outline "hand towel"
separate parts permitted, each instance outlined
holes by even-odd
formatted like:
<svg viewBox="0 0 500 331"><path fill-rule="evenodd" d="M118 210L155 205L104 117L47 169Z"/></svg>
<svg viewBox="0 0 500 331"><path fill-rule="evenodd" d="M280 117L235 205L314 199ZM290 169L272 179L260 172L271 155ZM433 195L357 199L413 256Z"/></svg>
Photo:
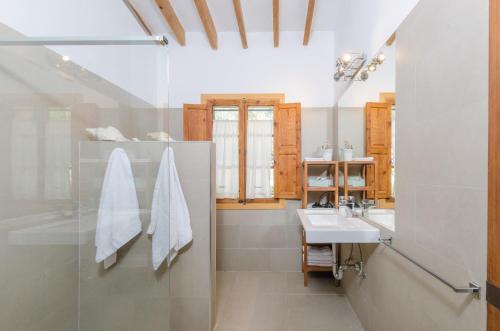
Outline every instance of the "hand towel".
<svg viewBox="0 0 500 331"><path fill-rule="evenodd" d="M177 170L175 164L173 149L168 146L163 153L155 186L151 211L151 222L148 228L148 234L152 234L152 251L153 267L156 271L168 256L169 265L177 255L180 249L192 241L192 231L190 223L190 217L187 205L178 176Z"/></svg>
<svg viewBox="0 0 500 331"><path fill-rule="evenodd" d="M96 231L95 244L97 249L95 259L97 263L101 262L115 254L117 250L141 232L141 222L139 216L139 207L131 165L126 153L122 148L115 148L110 155L103 183L101 194Z"/></svg>

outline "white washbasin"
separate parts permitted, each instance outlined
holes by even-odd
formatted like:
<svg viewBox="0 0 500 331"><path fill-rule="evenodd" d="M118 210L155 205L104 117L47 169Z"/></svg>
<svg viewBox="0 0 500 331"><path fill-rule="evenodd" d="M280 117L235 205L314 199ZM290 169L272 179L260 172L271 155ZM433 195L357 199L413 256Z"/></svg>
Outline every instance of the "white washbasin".
<svg viewBox="0 0 500 331"><path fill-rule="evenodd" d="M341 223L340 217L342 216L338 215L332 215L322 214L318 215L310 214L308 217L309 221L313 227L324 226L337 226Z"/></svg>
<svg viewBox="0 0 500 331"><path fill-rule="evenodd" d="M395 215L394 210L386 209L372 209L368 211L368 214L364 218L368 220L376 223L380 225L393 232L395 232Z"/></svg>
<svg viewBox="0 0 500 331"><path fill-rule="evenodd" d="M380 234L380 230L364 221L357 218L347 218L339 214L337 210L331 209L327 210L299 209L297 211L303 227L306 233L306 239L308 243L375 243L379 242Z"/></svg>

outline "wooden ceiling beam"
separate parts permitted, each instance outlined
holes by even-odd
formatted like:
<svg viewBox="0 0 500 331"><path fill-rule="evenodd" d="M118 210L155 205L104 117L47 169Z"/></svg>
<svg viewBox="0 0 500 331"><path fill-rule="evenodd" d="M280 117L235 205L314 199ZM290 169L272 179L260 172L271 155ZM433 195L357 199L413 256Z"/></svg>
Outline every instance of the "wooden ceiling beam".
<svg viewBox="0 0 500 331"><path fill-rule="evenodd" d="M273 25L274 43L274 47L279 47L279 0L273 0Z"/></svg>
<svg viewBox="0 0 500 331"><path fill-rule="evenodd" d="M314 11L316 0L309 0L309 2L307 12L305 28L304 32L304 36L303 45L308 45L310 38L311 30L312 26L312 22Z"/></svg>
<svg viewBox="0 0 500 331"><path fill-rule="evenodd" d="M206 0L194 0L197 9L201 20L208 38L211 47L216 50L218 46L217 32L211 15L207 4Z"/></svg>
<svg viewBox="0 0 500 331"><path fill-rule="evenodd" d="M392 46L396 39L396 32L394 32L389 38L386 43L386 44L388 47Z"/></svg>
<svg viewBox="0 0 500 331"><path fill-rule="evenodd" d="M173 32L175 36L177 41L181 46L185 46L186 42L185 37L185 31L176 14L169 0L155 0L163 15Z"/></svg>
<svg viewBox="0 0 500 331"><path fill-rule="evenodd" d="M233 4L234 8L240 35L242 46L245 49L249 48L248 47L246 32L241 4L240 0L233 0Z"/></svg>

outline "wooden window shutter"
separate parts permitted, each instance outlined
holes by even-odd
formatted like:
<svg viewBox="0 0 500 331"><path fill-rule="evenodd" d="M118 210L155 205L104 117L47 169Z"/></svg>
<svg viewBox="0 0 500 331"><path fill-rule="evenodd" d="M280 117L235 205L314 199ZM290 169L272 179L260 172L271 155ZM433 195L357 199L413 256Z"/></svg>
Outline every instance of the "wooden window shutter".
<svg viewBox="0 0 500 331"><path fill-rule="evenodd" d="M275 107L275 131L274 135L275 151L275 198L300 199L302 195L301 170L301 103L293 103L291 104L280 104Z"/></svg>
<svg viewBox="0 0 500 331"><path fill-rule="evenodd" d="M212 113L210 105L204 104L185 104L183 110L183 121L184 141L212 141Z"/></svg>
<svg viewBox="0 0 500 331"><path fill-rule="evenodd" d="M377 198L385 199L391 197L391 144L392 108L390 104L386 103L367 103L365 107L365 126L366 132L365 136L366 144L366 156L373 156L377 164L377 173L378 179ZM372 185L374 178L368 170L368 183Z"/></svg>

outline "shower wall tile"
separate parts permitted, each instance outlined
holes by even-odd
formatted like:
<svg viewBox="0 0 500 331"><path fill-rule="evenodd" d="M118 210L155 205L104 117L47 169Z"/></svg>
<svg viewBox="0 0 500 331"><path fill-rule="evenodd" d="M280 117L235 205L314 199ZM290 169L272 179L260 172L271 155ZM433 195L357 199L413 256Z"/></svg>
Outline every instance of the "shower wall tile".
<svg viewBox="0 0 500 331"><path fill-rule="evenodd" d="M106 270L94 261L95 249L93 240L89 240L82 245L80 251L80 284L82 304L81 313L81 330L109 330L117 328L133 331L148 325L150 330L161 330L180 331L185 325L184 319L190 319L190 330L207 330L212 322L211 309L215 309L212 300L212 269L211 247L216 243L212 232L212 214L211 143L188 143L181 142L169 144L173 148L176 166L183 191L189 210L194 240L182 250L168 269L165 262L156 272L152 269L151 239L145 231L150 223L149 211L159 162L167 143L149 143L144 150L141 144L132 143L120 144L132 158L149 161L145 162L132 163L135 180L144 184L144 190L138 190L139 205L144 209L141 214L143 232L119 250L117 264ZM98 150L94 144L82 144L82 153L88 158L98 157L106 159L108 154L116 146L112 144ZM88 224L92 230L95 226L96 214L82 215L81 224ZM88 195L87 206L95 208L99 202ZM83 183L82 189L94 184L88 181ZM83 165L81 173L92 173ZM120 309L110 308L116 300ZM193 154L200 158L198 162L192 162ZM163 312L156 318L151 314L159 311ZM99 302L98 308L94 309L95 302ZM105 161L97 168L106 166ZM118 322L114 319L121 319L125 322ZM93 238L94 232L88 238Z"/></svg>
<svg viewBox="0 0 500 331"><path fill-rule="evenodd" d="M287 201L284 209L278 210L217 210L217 270L232 271L301 271L300 261L301 257L301 229L300 222L296 213L296 209L300 208L300 201Z"/></svg>
<svg viewBox="0 0 500 331"><path fill-rule="evenodd" d="M488 0L468 1L420 0L413 11L397 30L397 50L396 87L397 96L396 145L396 232L392 234L395 246L417 261L453 284L464 285L474 281L484 288L486 279L487 261L487 135L488 113L487 99L488 85ZM426 273L390 250L371 245L364 245L367 278L363 280L353 274L346 274L343 285L354 309L367 331L430 330L448 330L465 331L486 329L486 299L455 293ZM481 59L470 64L470 58Z"/></svg>

